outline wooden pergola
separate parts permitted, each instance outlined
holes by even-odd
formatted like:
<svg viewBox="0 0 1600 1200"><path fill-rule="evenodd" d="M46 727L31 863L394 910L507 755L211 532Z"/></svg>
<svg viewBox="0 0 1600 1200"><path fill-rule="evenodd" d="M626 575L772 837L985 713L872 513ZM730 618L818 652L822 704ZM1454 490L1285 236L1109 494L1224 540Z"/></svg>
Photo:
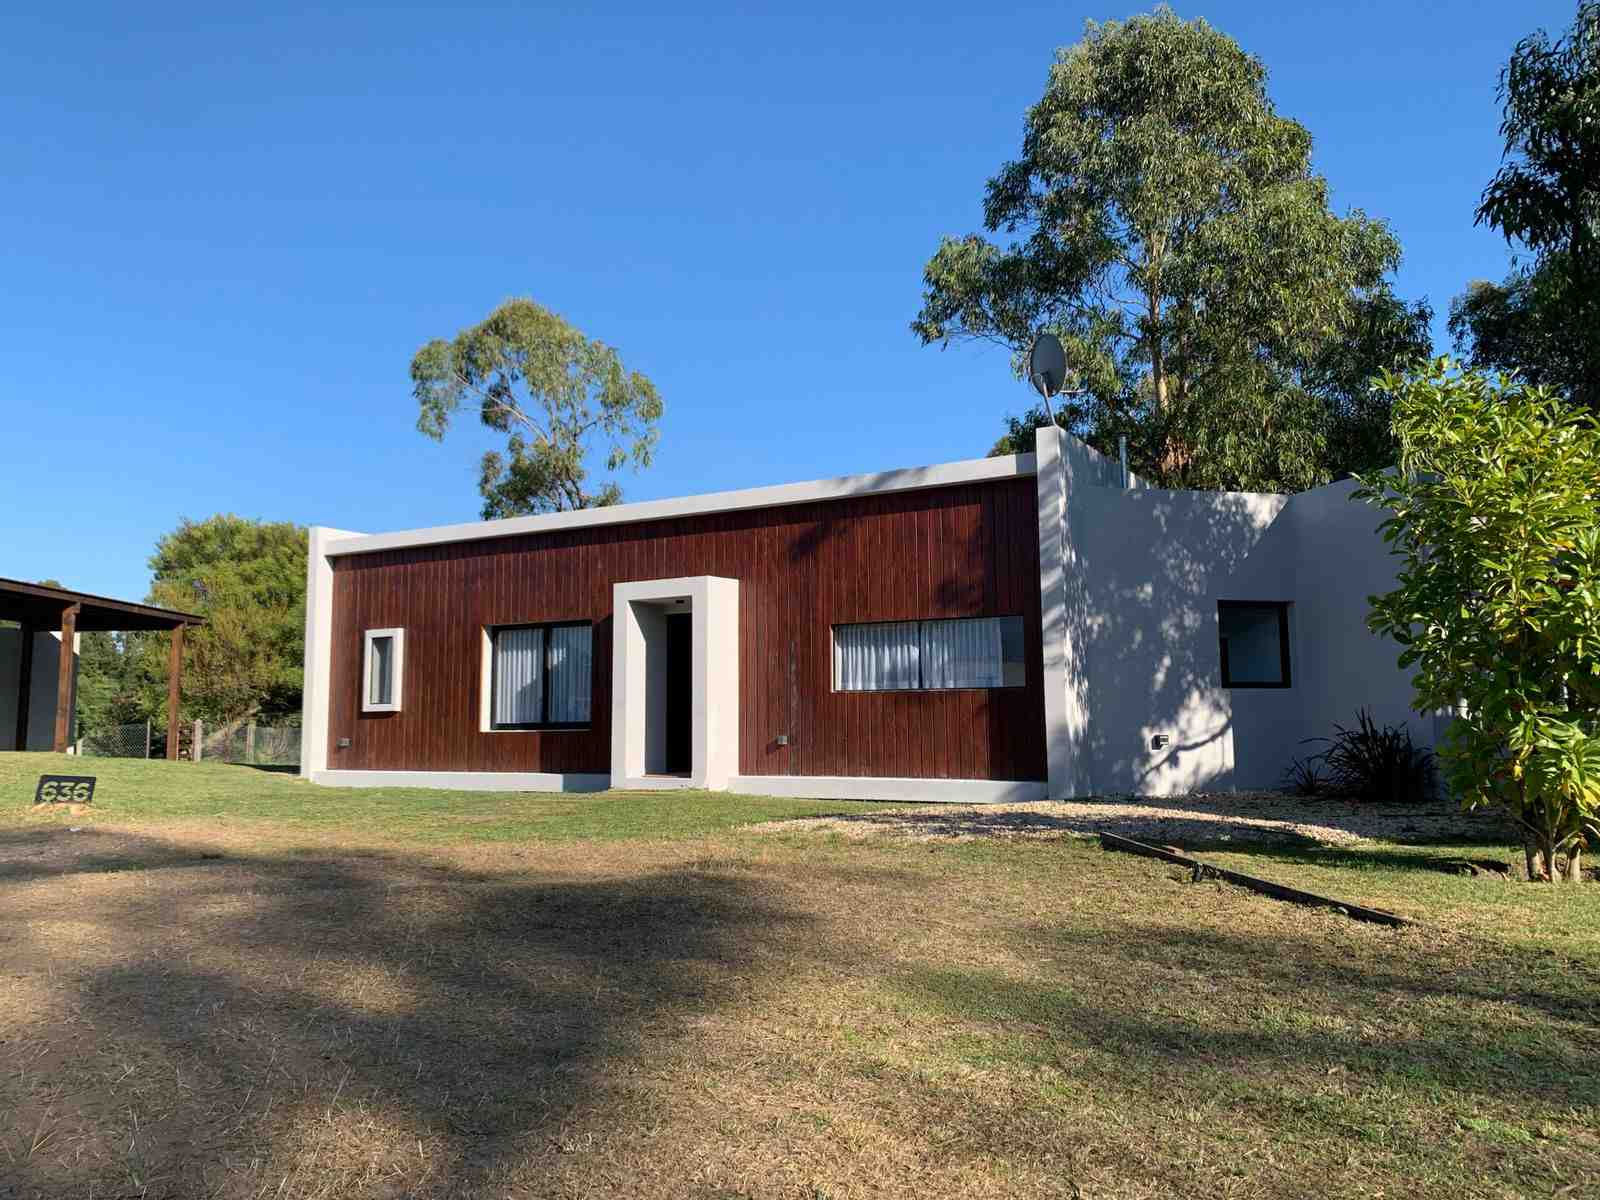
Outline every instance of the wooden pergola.
<svg viewBox="0 0 1600 1200"><path fill-rule="evenodd" d="M59 629L61 637L53 744L55 752L66 752L73 717L75 634L82 632L170 630L168 677L168 708L167 759L178 758L179 709L184 627L203 624L202 616L43 585L0 578L0 620L15 621L21 626L16 747L23 750L27 744L33 669L33 643L36 634Z"/></svg>

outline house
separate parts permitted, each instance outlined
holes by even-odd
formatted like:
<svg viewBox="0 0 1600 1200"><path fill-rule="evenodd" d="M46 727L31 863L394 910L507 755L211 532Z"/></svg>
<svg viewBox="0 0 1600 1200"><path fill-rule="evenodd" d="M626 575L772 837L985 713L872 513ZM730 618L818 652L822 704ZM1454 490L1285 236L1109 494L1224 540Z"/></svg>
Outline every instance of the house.
<svg viewBox="0 0 1600 1200"><path fill-rule="evenodd" d="M1409 712L1410 688L1392 646L1365 629L1366 596L1390 586L1394 572L1370 508L1350 501L1350 482L1292 496L1151 489L1061 430L1044 429L1036 453L606 508L373 535L313 528L309 563L302 774L320 783L530 790L693 787L828 798L985 801L1272 786L1309 739L1370 705L1378 721L1408 721L1421 744L1433 742L1433 720Z"/></svg>

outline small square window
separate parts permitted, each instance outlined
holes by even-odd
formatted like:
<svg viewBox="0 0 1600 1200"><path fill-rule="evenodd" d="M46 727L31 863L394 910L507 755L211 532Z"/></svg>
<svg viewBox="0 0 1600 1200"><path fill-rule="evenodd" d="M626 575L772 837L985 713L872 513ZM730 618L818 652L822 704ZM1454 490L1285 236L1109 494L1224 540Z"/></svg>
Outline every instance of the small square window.
<svg viewBox="0 0 1600 1200"><path fill-rule="evenodd" d="M1222 687L1229 688L1289 688L1291 683L1287 603L1218 601L1218 615Z"/></svg>
<svg viewBox="0 0 1600 1200"><path fill-rule="evenodd" d="M363 712L395 712L401 709L404 631L398 628L367 630L364 637L363 672Z"/></svg>

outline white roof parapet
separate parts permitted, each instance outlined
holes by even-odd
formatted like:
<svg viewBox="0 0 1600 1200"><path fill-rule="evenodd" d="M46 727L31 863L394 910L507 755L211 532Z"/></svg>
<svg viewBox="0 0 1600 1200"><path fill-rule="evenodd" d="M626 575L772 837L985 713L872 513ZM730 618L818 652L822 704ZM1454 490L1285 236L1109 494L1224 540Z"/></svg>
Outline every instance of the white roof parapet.
<svg viewBox="0 0 1600 1200"><path fill-rule="evenodd" d="M465 541L472 541L784 506L1032 476L1036 473L1035 454L1021 454L894 470L811 481L507 519L474 522L378 534L328 538L321 551L330 557Z"/></svg>

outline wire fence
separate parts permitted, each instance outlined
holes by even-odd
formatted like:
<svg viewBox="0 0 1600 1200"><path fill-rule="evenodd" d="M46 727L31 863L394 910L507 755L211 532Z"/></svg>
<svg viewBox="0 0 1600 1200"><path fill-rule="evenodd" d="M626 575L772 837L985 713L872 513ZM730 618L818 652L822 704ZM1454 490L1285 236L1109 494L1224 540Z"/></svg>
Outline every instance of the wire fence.
<svg viewBox="0 0 1600 1200"><path fill-rule="evenodd" d="M253 724L232 724L214 729L201 728L199 761L215 761L253 765L292 766L300 762L301 730L300 726L264 726Z"/></svg>
<svg viewBox="0 0 1600 1200"><path fill-rule="evenodd" d="M146 758L152 754L155 743L152 737L152 725L148 722L113 726L87 734L78 742L78 752L84 756ZM163 736L160 749L164 752L165 741Z"/></svg>
<svg viewBox="0 0 1600 1200"><path fill-rule="evenodd" d="M300 758L301 730L299 726L264 726L251 723L229 723L213 729L198 721L180 726L179 758L263 766L297 766ZM152 722L107 727L85 734L75 746L80 755L97 757L164 758L166 753L166 731L155 727Z"/></svg>

